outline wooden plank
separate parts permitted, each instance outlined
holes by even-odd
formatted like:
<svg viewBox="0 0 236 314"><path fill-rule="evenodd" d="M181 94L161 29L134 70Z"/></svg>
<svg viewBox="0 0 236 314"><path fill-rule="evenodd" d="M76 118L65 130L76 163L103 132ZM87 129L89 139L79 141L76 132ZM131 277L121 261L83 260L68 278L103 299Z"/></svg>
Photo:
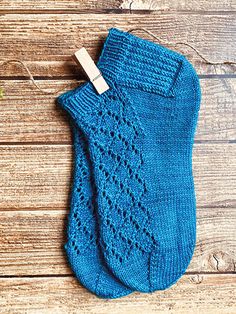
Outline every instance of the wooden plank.
<svg viewBox="0 0 236 314"><path fill-rule="evenodd" d="M0 217L0 276L57 275L67 275L72 273L67 264L66 258L63 247L66 240L66 232L67 218L66 211L59 211L45 210L43 211L25 211L1 212ZM235 235L236 213L236 208L199 208L197 211L197 243L193 258L187 270L187 273L209 272L213 273L224 272L234 272L236 251Z"/></svg>
<svg viewBox="0 0 236 314"><path fill-rule="evenodd" d="M1 310L5 313L38 313L42 314L55 313L59 314L64 313L77 313L98 314L113 313L117 314L134 313L140 314L147 313L193 313L224 314L235 313L236 308L234 291L236 287L236 275L212 275L186 275L182 277L180 281L168 290L155 292L150 294L143 294L136 292L126 297L119 299L110 301L98 298L80 286L74 278L9 278L1 279L0 283L1 293Z"/></svg>
<svg viewBox="0 0 236 314"><path fill-rule="evenodd" d="M5 96L0 102L1 106L0 115L1 124L0 125L0 133L1 143L16 142L42 142L71 143L71 138L69 128L69 122L63 110L56 106L55 99L57 95L44 95L37 90L30 82L22 80L7 81L1 80L0 85L4 90ZM236 79L225 79L221 81L218 79L201 79L202 95L202 101L196 137L196 141L207 141L211 140L218 141L232 141L236 139L236 123L235 119L236 111ZM66 86L68 90L80 84L80 82L63 80L47 80L38 82L42 88L55 91Z"/></svg>
<svg viewBox="0 0 236 314"><path fill-rule="evenodd" d="M44 11L59 11L57 10L64 11L74 11L79 12L83 11L98 12L103 12L106 10L118 9L121 8L121 3L124 1L116 0L103 0L99 1L93 0L89 0L83 1L85 0L43 0L39 2L35 0L1 0L0 10L5 10L8 12L13 12L17 10L23 11L31 11L32 13L39 10L43 12Z"/></svg>
<svg viewBox="0 0 236 314"><path fill-rule="evenodd" d="M60 211L44 210L46 211L12 212L1 212L0 217L0 276L10 276L15 275L19 276L24 275L43 275L72 274L67 264L64 252L63 245L65 243L66 235L65 229L66 227L66 215L65 211Z"/></svg>
<svg viewBox="0 0 236 314"><path fill-rule="evenodd" d="M43 12L51 10L52 11L61 10L58 12L64 12L69 10L79 12L86 10L97 12L103 12L106 10L120 10L143 11L143 10L152 12L156 10L167 11L181 10L188 11L205 11L209 10L214 11L225 11L223 12L231 11L231 12L236 10L236 3L232 0L222 1L220 2L216 0L212 1L199 0L197 3L193 0L166 0L162 1L154 0L106 0L99 1L91 0L83 1L85 0L43 0L39 1L25 0L1 0L0 10L5 10L11 12L16 10L33 12L39 10Z"/></svg>
<svg viewBox="0 0 236 314"><path fill-rule="evenodd" d="M236 94L236 79L201 79L200 81L201 85L202 97L201 105L197 130L195 139L200 141L219 140L232 140L232 141L236 139Z"/></svg>
<svg viewBox="0 0 236 314"><path fill-rule="evenodd" d="M23 208L46 208L50 209L61 208L65 208L67 203L70 184L72 158L70 145L40 145L10 146L0 145L0 165L2 180L1 178L0 189L1 208L18 209Z"/></svg>
<svg viewBox="0 0 236 314"><path fill-rule="evenodd" d="M15 58L24 60L34 76L70 76L75 75L79 78L83 77L80 70L71 60L71 56L76 50L82 46L86 47L93 58L97 60L100 53L103 42L107 35L107 30L112 27L117 27L124 30L128 30L133 28L142 27L150 30L158 36L167 41L180 41L189 43L200 50L204 56L214 61L235 60L236 41L235 40L236 20L234 14L220 15L222 14L198 14L159 13L150 15L140 14L120 14L118 19L117 14L63 14L59 15L53 14L8 14L0 16L0 26L1 42L0 49L1 61ZM179 47L179 50L183 52L196 67L198 72L204 74L215 73L215 68L209 65L205 65L193 51L185 47ZM15 65L1 67L0 72L0 76L21 76L26 74L19 65ZM226 66L217 67L219 73L234 73L234 67ZM152 40L149 35L136 31L135 34L147 39Z"/></svg>
<svg viewBox="0 0 236 314"><path fill-rule="evenodd" d="M166 0L162 1L154 0L123 0L120 6L123 9L131 9L131 11L141 10L154 11L158 10L169 11L180 10L193 12L196 11L234 11L236 8L236 4L233 0L218 2L220 1L209 1L201 0L196 3L194 0Z"/></svg>
<svg viewBox="0 0 236 314"><path fill-rule="evenodd" d="M15 209L64 209L67 205L70 184L72 159L70 145L0 145L0 165L1 173L0 190L1 208L10 210ZM234 186L236 171L236 158L235 160L236 145L232 144L195 144L193 155L193 164L198 206L201 207L231 207L235 205L235 190Z"/></svg>
<svg viewBox="0 0 236 314"><path fill-rule="evenodd" d="M44 95L28 81L7 81L2 80L0 84L4 91L4 97L0 101L1 106L0 115L0 119L2 123L0 126L0 134L1 142L46 142L71 143L71 137L68 120L66 114L56 103L56 96L62 93L63 91L54 95ZM66 91L77 86L76 81L48 81L38 81L38 84L43 88L47 90L57 90L67 86Z"/></svg>

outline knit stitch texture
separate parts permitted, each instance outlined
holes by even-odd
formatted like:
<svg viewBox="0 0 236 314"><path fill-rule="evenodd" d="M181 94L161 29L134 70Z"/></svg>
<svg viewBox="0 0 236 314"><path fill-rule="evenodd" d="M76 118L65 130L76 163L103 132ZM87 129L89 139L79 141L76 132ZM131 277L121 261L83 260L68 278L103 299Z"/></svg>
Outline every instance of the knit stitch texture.
<svg viewBox="0 0 236 314"><path fill-rule="evenodd" d="M99 243L98 234L98 224L96 212L96 187L94 183L94 178L85 137L82 131L72 123L73 138L74 156L73 183L70 204L70 211L68 219L67 236L67 242L65 248L69 263L79 281L89 290L101 298L107 298L112 299L124 296L130 294L132 291L121 283L106 266ZM73 90L62 95L60 99L64 101L74 93Z"/></svg>
<svg viewBox="0 0 236 314"><path fill-rule="evenodd" d="M126 285L135 290L147 292L164 289L175 283L185 271L191 259L196 241L196 207L192 169L192 148L200 101L200 90L198 78L193 68L184 56L153 43L116 29L111 29L98 62L98 66L111 89L99 96L91 83L87 83L69 97L58 99L62 106L68 111L78 127L86 134L94 172L97 195L100 234L99 239L107 265L115 275Z"/></svg>

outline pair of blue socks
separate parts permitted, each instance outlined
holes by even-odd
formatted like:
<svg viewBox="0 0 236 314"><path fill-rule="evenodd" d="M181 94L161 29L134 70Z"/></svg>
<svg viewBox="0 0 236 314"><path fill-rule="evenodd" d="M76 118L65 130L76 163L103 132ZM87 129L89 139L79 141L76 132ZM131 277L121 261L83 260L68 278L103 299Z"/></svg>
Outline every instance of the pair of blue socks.
<svg viewBox="0 0 236 314"><path fill-rule="evenodd" d="M134 291L149 292L166 289L178 280L185 271L191 259L194 250L196 238L196 206L192 168L192 149L200 102L200 90L199 81L195 71L185 57L160 45L153 43L117 29L111 29L105 42L103 50L97 65L110 88L99 96L91 82L86 83L79 87L60 96L57 101L70 114L74 136L74 175L66 243L65 247L70 265L79 281L90 291L103 298L118 298Z"/></svg>

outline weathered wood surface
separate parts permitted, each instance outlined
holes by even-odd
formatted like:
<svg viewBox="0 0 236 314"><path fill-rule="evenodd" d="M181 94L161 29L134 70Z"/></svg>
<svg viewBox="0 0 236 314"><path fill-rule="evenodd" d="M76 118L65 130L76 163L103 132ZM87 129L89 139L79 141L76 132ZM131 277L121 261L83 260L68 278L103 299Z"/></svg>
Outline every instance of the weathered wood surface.
<svg viewBox="0 0 236 314"><path fill-rule="evenodd" d="M39 210L41 211L4 212L0 211L0 276L10 276L59 275L72 274L67 264L63 246L66 240L67 211ZM196 273L206 272L217 273L219 272L230 273L234 271L236 250L235 236L236 214L235 208L199 208L197 211L197 243L193 258L187 272Z"/></svg>
<svg viewBox="0 0 236 314"><path fill-rule="evenodd" d="M116 27L126 30L139 27L148 29L166 41L186 42L199 49L204 56L214 61L235 60L236 41L234 40L236 33L236 20L234 14L223 15L219 14L175 14L161 13L148 15L142 14L70 14L4 14L0 16L0 52L1 60L18 59L25 61L34 76L48 77L53 76L76 76L81 79L83 77L80 70L71 59L71 55L82 46L86 47L93 58L97 60L109 28ZM215 67L207 65L189 48L179 45L178 50L183 52L196 67L197 71L202 74L215 74ZM0 67L0 76L8 76L12 77L26 75L20 66L15 64ZM233 73L236 66L217 66L217 73ZM152 40L148 35L136 30L135 34L147 39Z"/></svg>
<svg viewBox="0 0 236 314"><path fill-rule="evenodd" d="M225 12L230 11L234 11L236 8L236 4L234 0L225 1L209 1L201 0L196 2L195 0L176 0L178 1L166 0L161 1L159 0L122 0L120 6L123 9L128 9L132 11L139 10L146 10L150 11L161 10L168 11L181 10L190 12L199 11L221 11Z"/></svg>
<svg viewBox="0 0 236 314"><path fill-rule="evenodd" d="M18 13L26 11L29 13L33 13L38 10L42 12L46 11L61 11L56 13L60 15L60 12L74 11L77 13L85 11L89 13L96 12L107 12L107 10L117 9L121 8L122 2L124 1L118 0L103 0L99 1L93 0L85 0L87 1L81 0L44 0L40 1L34 0L1 0L0 6L0 10L8 12L17 12Z"/></svg>
<svg viewBox="0 0 236 314"><path fill-rule="evenodd" d="M56 95L44 95L33 86L30 81L14 80L7 81L1 80L0 85L4 90L5 97L0 102L1 109L0 112L0 143L17 142L37 142L46 143L50 142L63 143L71 143L71 138L69 128L69 123L65 114L56 103L55 99ZM222 80L216 79L200 79L202 90L202 100L197 131L195 141L207 141L211 140L218 141L232 141L236 139L236 78L234 79L226 79ZM68 90L82 83L72 80L45 80L37 82L41 87L48 90L55 91L66 86Z"/></svg>
<svg viewBox="0 0 236 314"><path fill-rule="evenodd" d="M67 206L68 200L68 195L71 179L71 168L72 162L71 145L0 145L0 167L1 171L0 192L0 197L1 201L0 208L5 210L20 209L63 209ZM232 207L236 205L235 199L236 161L235 157L236 149L236 144L205 144L195 144L193 155L193 164L198 207Z"/></svg>
<svg viewBox="0 0 236 314"><path fill-rule="evenodd" d="M136 292L124 298L115 300L105 300L99 299L80 286L76 280L70 277L52 278L6 278L0 279L1 298L0 303L1 309L4 314L24 313L28 313L32 314L37 313L44 314L55 313L59 314L64 313L72 314L77 313L95 314L113 313L118 314L129 313L133 314L154 313L196 313L219 314L235 314L234 302L236 283L236 275L228 274L215 275L207 274L203 275L184 275L179 282L169 289L165 291L161 291L150 294L142 294Z"/></svg>
<svg viewBox="0 0 236 314"><path fill-rule="evenodd" d="M0 289L0 312L5 314L24 313L80 313L96 314L155 313L193 313L220 314L236 313L235 293L236 283L235 267L236 263L236 198L235 194L236 170L236 103L236 85L235 66L216 66L220 79L215 77L215 68L203 63L190 48L180 47L177 49L186 55L201 76L201 84L203 96L193 155L193 162L197 199L197 243L195 253L186 273L178 283L168 290L151 294L135 293L126 298L110 301L101 300L92 295L77 282L67 264L63 248L65 240L66 219L69 207L69 194L71 182L72 156L71 136L66 115L55 103L55 96L42 95L25 79L26 73L18 64L12 64L4 67L0 65L0 85L4 90L5 96L0 101ZM71 59L71 54L84 45L95 60L97 60L109 27L116 27L126 30L139 27L146 28L165 40L186 42L192 45L212 61L235 60L236 4L234 0L219 1L193 0L103 0L99 1L89 0L0 0L0 62L9 59L21 59L25 62L41 87L56 90L67 84L67 89L75 87L85 76ZM136 30L135 35L152 40L148 35Z"/></svg>
<svg viewBox="0 0 236 314"><path fill-rule="evenodd" d="M191 12L198 11L216 11L231 12L236 10L236 4L234 0L220 1L215 0L211 1L200 0L196 2L195 0L162 0L164 1L156 0L102 0L98 1L94 0L43 0L39 1L35 0L1 0L0 6L0 10L10 12L28 11L29 12L39 11L43 12L48 11L60 11L57 13L68 11L84 12L86 9L89 13L94 12L107 12L111 11L119 12L119 10L127 10L127 12L140 11L145 10L146 13L158 10L165 11L183 10Z"/></svg>
<svg viewBox="0 0 236 314"><path fill-rule="evenodd" d="M1 177L0 189L1 209L28 209L47 208L48 210L57 208L62 209L66 207L70 185L72 158L70 145L24 145L26 146L12 145L8 146L0 145L0 166L2 178Z"/></svg>

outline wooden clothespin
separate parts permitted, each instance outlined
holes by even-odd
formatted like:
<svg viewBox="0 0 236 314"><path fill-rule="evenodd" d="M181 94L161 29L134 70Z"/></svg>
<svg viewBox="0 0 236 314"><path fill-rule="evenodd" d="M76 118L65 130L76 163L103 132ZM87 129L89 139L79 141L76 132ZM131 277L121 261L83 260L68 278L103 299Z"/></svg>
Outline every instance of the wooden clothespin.
<svg viewBox="0 0 236 314"><path fill-rule="evenodd" d="M102 75L102 74L96 65L87 51L83 46L82 48L77 51L73 56L73 58L77 64L79 63L82 67L87 75L89 79L92 83L99 94L101 94L105 92L105 91L109 89L109 87Z"/></svg>

